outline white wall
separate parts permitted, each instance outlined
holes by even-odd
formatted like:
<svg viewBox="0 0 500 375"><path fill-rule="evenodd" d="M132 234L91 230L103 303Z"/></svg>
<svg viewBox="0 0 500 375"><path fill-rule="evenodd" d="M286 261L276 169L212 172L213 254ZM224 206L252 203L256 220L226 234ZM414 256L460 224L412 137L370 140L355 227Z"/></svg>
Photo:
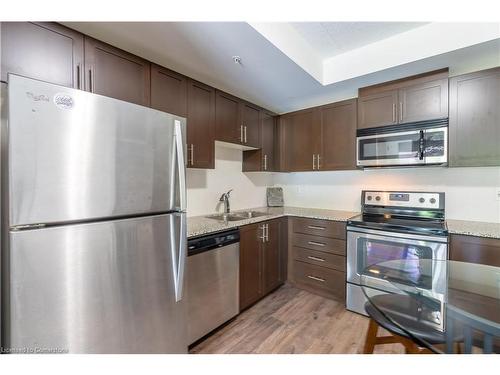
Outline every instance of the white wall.
<svg viewBox="0 0 500 375"><path fill-rule="evenodd" d="M275 179L276 185L284 187L285 205L358 211L360 207L360 194L363 189L432 191L445 192L446 214L447 219L457 219L493 222L500 222L500 202L497 198L497 191L500 187L500 167L480 168L433 168L382 169L359 171L314 172L283 174L276 174Z"/></svg>
<svg viewBox="0 0 500 375"><path fill-rule="evenodd" d="M188 216L194 216L207 214L217 212L222 212L223 206L219 203L219 199L222 193L231 189L235 189L231 194L230 204L232 210L266 206L266 186L273 186L273 176L269 173L242 173L242 151L230 148L227 148L216 145L215 150L215 170L187 169L187 187L188 197L187 208Z"/></svg>
<svg viewBox="0 0 500 375"><path fill-rule="evenodd" d="M359 211L361 190L366 189L432 191L445 192L447 218L491 222L500 222L500 202L497 198L497 192L500 188L500 167L480 168L444 168L440 167L393 169L376 169L360 171L312 172L294 173L241 173L242 154L240 150L222 147L217 145L215 149L215 170L202 170L188 169L187 174L188 200L188 217L223 211L218 199L222 193L230 189L234 189L231 198L231 210L266 206L266 186L283 186L286 205L319 208Z"/></svg>

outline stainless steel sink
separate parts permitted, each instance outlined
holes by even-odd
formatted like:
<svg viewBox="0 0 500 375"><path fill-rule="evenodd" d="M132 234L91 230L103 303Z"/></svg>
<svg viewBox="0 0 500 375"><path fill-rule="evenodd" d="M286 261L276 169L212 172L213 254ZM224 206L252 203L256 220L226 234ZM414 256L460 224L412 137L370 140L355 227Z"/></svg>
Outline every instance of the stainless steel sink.
<svg viewBox="0 0 500 375"><path fill-rule="evenodd" d="M226 214L219 214L206 216L206 218L208 218L221 221L237 221L258 217L265 216L269 215L269 214L257 211L244 211L240 212L234 212Z"/></svg>

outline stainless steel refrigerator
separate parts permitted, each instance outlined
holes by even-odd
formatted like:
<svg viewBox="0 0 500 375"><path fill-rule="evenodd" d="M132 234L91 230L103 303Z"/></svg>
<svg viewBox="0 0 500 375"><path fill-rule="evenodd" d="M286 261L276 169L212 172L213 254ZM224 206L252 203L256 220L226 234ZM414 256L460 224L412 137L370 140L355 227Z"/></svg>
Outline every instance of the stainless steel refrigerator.
<svg viewBox="0 0 500 375"><path fill-rule="evenodd" d="M2 343L4 350L15 352L126 353L186 353L187 345L183 283L186 252L185 123L184 118L106 97L21 77L10 74L7 85L2 84Z"/></svg>

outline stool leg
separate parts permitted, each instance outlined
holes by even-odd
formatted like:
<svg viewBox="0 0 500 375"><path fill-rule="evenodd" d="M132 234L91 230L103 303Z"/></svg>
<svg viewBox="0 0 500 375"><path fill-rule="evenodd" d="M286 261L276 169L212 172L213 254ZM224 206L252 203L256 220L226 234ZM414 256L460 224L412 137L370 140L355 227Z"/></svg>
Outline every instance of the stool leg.
<svg viewBox="0 0 500 375"><path fill-rule="evenodd" d="M363 352L365 354L373 354L374 348L376 343L378 328L379 328L378 324L374 320L370 318L369 324L366 336L365 341Z"/></svg>

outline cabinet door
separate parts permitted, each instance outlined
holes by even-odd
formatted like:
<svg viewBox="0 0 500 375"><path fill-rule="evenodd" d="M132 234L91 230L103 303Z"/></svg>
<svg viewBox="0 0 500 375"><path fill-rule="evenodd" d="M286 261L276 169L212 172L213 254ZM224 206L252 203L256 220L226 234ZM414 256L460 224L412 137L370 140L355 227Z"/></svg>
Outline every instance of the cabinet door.
<svg viewBox="0 0 500 375"><path fill-rule="evenodd" d="M450 260L473 263L476 263L500 267L500 240L491 238L485 238L462 235L451 235L450 246Z"/></svg>
<svg viewBox="0 0 500 375"><path fill-rule="evenodd" d="M500 67L487 70L450 78L450 84L449 149L449 163L451 167L482 166L500 166Z"/></svg>
<svg viewBox="0 0 500 375"><path fill-rule="evenodd" d="M398 111L398 123L404 123L422 121L433 119L448 118L448 79L441 79L435 81L425 82L400 89L398 95L399 102Z"/></svg>
<svg viewBox="0 0 500 375"><path fill-rule="evenodd" d="M356 169L356 120L357 114L356 99L336 103L322 107L321 111L322 125L322 135L321 170L352 169Z"/></svg>
<svg viewBox="0 0 500 375"><path fill-rule="evenodd" d="M235 143L242 143L243 137L243 129L241 125L240 110L240 102L237 98L223 92L217 91L216 96L216 139L220 141Z"/></svg>
<svg viewBox="0 0 500 375"><path fill-rule="evenodd" d="M77 32L54 23L6 22L1 22L1 80L6 82L8 72L72 88L83 88L83 35Z"/></svg>
<svg viewBox="0 0 500 375"><path fill-rule="evenodd" d="M242 117L242 124L244 127L243 145L259 148L261 147L261 134L260 113L260 109L246 103L242 103L241 115Z"/></svg>
<svg viewBox="0 0 500 375"><path fill-rule="evenodd" d="M146 106L150 106L150 63L136 56L91 38L85 36L85 90L98 94Z"/></svg>
<svg viewBox="0 0 500 375"><path fill-rule="evenodd" d="M187 119L188 167L214 169L214 147L215 125L215 90L211 87L189 79L188 86L187 111Z"/></svg>
<svg viewBox="0 0 500 375"><path fill-rule="evenodd" d="M253 224L240 227L240 311L254 303L262 296L262 247L263 224Z"/></svg>
<svg viewBox="0 0 500 375"><path fill-rule="evenodd" d="M266 231L267 237L263 245L263 293L264 295L270 292L279 286L283 282L282 271L281 236L281 227L279 219L267 221L264 225L267 225Z"/></svg>
<svg viewBox="0 0 500 375"><path fill-rule="evenodd" d="M261 145L259 150L253 150L243 151L243 160L242 169L244 172L257 171L274 171L275 169L275 131L276 126L275 121L275 117L271 114L265 111L261 111L260 115L261 131Z"/></svg>
<svg viewBox="0 0 500 375"><path fill-rule="evenodd" d="M261 136L262 158L262 166L264 171L275 171L275 135L276 127L275 116L265 111L261 111Z"/></svg>
<svg viewBox="0 0 500 375"><path fill-rule="evenodd" d="M282 120L283 134L285 138L282 144L285 149L285 167L287 171L310 171L316 168L316 164L313 160L319 152L318 151L321 140L321 129L319 115L319 111L315 108L297 112L283 116Z"/></svg>
<svg viewBox="0 0 500 375"><path fill-rule="evenodd" d="M184 117L186 117L187 107L187 79L182 75L157 65L153 64L151 66L151 107L158 110Z"/></svg>
<svg viewBox="0 0 500 375"><path fill-rule="evenodd" d="M391 90L358 97L358 122L357 126L359 129L384 126L388 125L397 124L397 110L396 106L398 97L398 90Z"/></svg>

